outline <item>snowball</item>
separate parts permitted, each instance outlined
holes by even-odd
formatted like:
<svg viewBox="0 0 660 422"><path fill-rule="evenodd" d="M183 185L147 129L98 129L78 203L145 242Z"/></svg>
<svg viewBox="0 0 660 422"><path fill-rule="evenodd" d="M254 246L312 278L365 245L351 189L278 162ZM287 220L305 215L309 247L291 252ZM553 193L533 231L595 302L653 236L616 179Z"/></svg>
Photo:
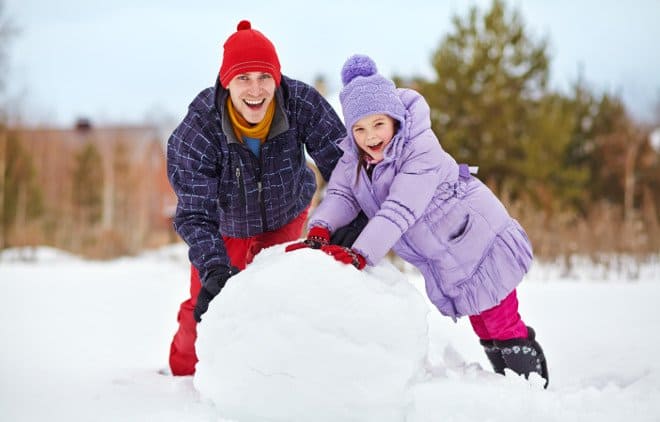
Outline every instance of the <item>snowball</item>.
<svg viewBox="0 0 660 422"><path fill-rule="evenodd" d="M403 421L411 396L409 389L424 373L428 347L427 316L429 308L420 293L389 263L360 272L351 266L339 263L317 250L306 249L284 254L282 245L264 250L246 270L231 278L218 297L214 299L198 328L197 354L199 358L194 383L202 396L213 401L222 416L246 422L267 420L272 421Z"/></svg>

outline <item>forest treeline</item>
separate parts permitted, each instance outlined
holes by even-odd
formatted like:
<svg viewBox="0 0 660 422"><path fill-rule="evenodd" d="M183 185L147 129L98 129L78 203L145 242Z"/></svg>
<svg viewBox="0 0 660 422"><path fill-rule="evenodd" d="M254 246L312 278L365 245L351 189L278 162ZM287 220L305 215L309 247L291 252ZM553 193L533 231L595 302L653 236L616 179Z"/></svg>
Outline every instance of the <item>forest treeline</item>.
<svg viewBox="0 0 660 422"><path fill-rule="evenodd" d="M424 95L431 107L433 128L443 147L459 161L479 166L479 177L495 191L527 230L533 243L536 255L550 259L577 254L589 255L596 259L602 254L625 253L642 257L655 254L660 250L659 214L660 208L660 162L658 141L651 142L653 129L660 127L660 108L654 125L638 123L629 113L620 97L611 93L600 93L590 88L585 75L578 75L568 93L553 91L549 86L549 67L548 40L532 38L517 10L509 10L503 1L495 0L486 12L473 8L465 17L453 17L452 31L443 38L432 59L436 78L396 77L399 85L414 87Z"/></svg>
<svg viewBox="0 0 660 422"><path fill-rule="evenodd" d="M658 148L651 135L654 128L660 126L660 110L654 124L635 121L618 95L594 90L589 85L587 75L577 75L570 92L559 92L550 88L548 40L533 38L516 10L509 9L503 1L495 0L487 11L472 8L466 16L454 16L450 32L441 40L432 58L434 78L405 75L394 76L398 85L419 89L431 106L433 128L443 147L459 161L480 167L478 177L490 186L527 230L537 256L548 260L582 254L597 259L604 254L628 254L644 259L660 251L660 160ZM144 180L153 177L163 179L164 168L154 163L145 171L145 160L153 160L157 152L135 159L130 137L113 145L108 154L97 142L78 142L62 149L34 148L24 139L25 128L8 125L6 104L0 111L0 249L29 244L47 244L90 256L107 257L130 253L176 239L169 226L156 216L169 206L162 201L166 193L149 196L161 182ZM0 50L4 51L12 36L5 20L0 20ZM66 160L58 174L41 174L50 160ZM160 165L166 160L161 150ZM163 138L156 143L162 148Z"/></svg>

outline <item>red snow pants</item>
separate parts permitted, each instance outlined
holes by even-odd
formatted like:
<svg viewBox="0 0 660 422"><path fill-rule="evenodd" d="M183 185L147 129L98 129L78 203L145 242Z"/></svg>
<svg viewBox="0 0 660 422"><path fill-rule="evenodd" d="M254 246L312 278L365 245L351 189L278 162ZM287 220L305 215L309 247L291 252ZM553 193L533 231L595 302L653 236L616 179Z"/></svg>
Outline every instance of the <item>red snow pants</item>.
<svg viewBox="0 0 660 422"><path fill-rule="evenodd" d="M528 331L518 312L518 302L515 288L510 294L497 305L476 315L468 316L474 331L481 340L507 340L517 338L527 338Z"/></svg>
<svg viewBox="0 0 660 422"><path fill-rule="evenodd" d="M178 315L179 328L174 337L170 348L169 363L173 376L193 375L195 371L195 366L198 360L195 349L195 342L197 337L196 322L193 316L193 312L201 285L198 269L191 265L190 288L190 298L181 303ZM289 242L300 238L309 211L306 210L286 225L274 231L264 233L248 238L235 238L223 236L224 244L232 265L242 270L247 266L262 249L278 244Z"/></svg>

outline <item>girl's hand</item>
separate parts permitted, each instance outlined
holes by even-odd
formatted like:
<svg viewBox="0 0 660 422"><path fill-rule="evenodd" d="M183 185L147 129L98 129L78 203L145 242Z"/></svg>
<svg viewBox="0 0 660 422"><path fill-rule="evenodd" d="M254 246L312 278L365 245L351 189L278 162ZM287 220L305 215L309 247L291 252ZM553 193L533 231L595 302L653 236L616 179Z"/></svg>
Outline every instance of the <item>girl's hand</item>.
<svg viewBox="0 0 660 422"><path fill-rule="evenodd" d="M338 261L347 264L351 264L357 268L358 270L362 270L366 265L366 259L360 254L354 250L350 248L337 245L326 245L321 247L321 250L327 254L332 256Z"/></svg>
<svg viewBox="0 0 660 422"><path fill-rule="evenodd" d="M328 244L330 239L330 232L326 229L322 227L312 227L309 231L306 240L301 242L294 243L289 245L285 248L285 252L289 252L304 248L319 249Z"/></svg>

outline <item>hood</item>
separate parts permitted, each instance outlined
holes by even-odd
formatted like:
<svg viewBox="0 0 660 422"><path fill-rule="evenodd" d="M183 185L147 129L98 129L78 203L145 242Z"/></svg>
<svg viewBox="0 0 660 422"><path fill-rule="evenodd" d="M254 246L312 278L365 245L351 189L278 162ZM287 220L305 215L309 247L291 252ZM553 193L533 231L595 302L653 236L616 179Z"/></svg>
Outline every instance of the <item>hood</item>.
<svg viewBox="0 0 660 422"><path fill-rule="evenodd" d="M405 108L405 113L403 122L401 122L401 126L390 143L389 143L384 151L384 157L383 162L394 160L408 142L414 141L417 136L427 130L431 130L430 108L427 102L421 94L414 90L405 88L397 88L397 94ZM357 159L358 155L358 147L349 128L348 135L340 142L339 146L345 153L350 155Z"/></svg>

